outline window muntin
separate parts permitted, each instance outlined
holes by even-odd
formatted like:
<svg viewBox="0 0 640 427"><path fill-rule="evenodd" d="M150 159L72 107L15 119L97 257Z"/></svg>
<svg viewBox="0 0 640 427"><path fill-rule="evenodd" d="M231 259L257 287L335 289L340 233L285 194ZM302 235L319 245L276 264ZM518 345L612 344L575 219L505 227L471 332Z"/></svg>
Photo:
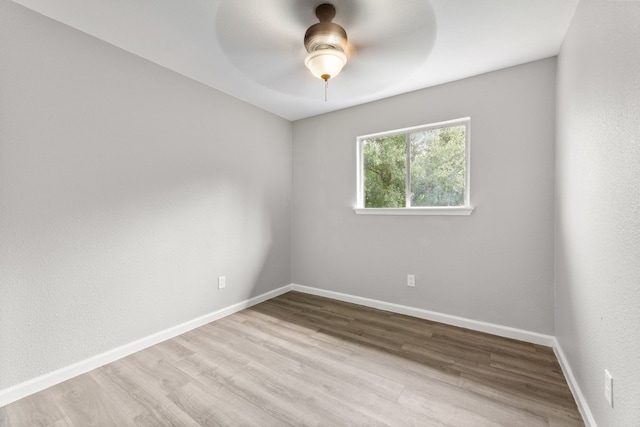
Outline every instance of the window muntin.
<svg viewBox="0 0 640 427"><path fill-rule="evenodd" d="M469 195L469 117L445 122L358 137L358 198L356 213L407 213L407 211L433 211L428 214L469 214L471 210Z"/></svg>

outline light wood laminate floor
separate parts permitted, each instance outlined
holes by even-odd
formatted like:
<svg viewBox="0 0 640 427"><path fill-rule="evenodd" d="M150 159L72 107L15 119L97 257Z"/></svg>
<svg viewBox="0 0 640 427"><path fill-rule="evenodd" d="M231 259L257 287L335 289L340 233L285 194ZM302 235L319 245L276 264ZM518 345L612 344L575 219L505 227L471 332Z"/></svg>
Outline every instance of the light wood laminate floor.
<svg viewBox="0 0 640 427"><path fill-rule="evenodd" d="M197 329L60 384L0 409L0 426L242 426L498 426L583 426L577 407L551 348L513 340L301 293L291 292Z"/></svg>

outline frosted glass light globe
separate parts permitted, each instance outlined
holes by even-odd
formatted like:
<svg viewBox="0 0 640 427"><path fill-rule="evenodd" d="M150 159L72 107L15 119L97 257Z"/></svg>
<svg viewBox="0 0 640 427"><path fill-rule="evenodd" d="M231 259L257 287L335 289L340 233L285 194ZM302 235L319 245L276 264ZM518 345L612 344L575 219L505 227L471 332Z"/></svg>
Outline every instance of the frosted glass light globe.
<svg viewBox="0 0 640 427"><path fill-rule="evenodd" d="M305 59L305 64L312 74L318 78L325 80L325 81L338 75L348 60L346 56L342 51L328 47L327 49L319 49L309 52Z"/></svg>

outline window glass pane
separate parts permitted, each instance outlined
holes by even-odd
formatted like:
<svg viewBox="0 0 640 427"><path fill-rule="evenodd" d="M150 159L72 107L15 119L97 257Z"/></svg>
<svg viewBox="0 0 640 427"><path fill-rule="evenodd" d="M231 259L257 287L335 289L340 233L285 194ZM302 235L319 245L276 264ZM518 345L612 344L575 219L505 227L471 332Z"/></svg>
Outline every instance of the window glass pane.
<svg viewBox="0 0 640 427"><path fill-rule="evenodd" d="M428 206L464 206L465 168L465 125L460 125L417 132L410 134L410 172L411 206L419 207Z"/></svg>
<svg viewBox="0 0 640 427"><path fill-rule="evenodd" d="M406 170L406 136L402 134L363 140L363 157L364 187L365 191L364 198L365 208L391 208L406 207L406 190L405 186Z"/></svg>

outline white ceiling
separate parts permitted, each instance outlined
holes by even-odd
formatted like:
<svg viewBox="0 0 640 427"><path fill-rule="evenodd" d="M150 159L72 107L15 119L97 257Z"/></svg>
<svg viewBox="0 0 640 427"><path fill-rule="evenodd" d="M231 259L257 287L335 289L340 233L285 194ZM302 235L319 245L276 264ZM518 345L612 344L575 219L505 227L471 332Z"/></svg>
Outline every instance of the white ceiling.
<svg viewBox="0 0 640 427"><path fill-rule="evenodd" d="M290 120L303 118L556 55L579 0L211 0L13 0L20 4L139 56ZM330 1L337 9L335 21L346 29L350 44L349 61L339 76L329 82L328 102L324 101L324 82L313 77L303 64L305 53L303 39L305 30L316 21L315 6Z"/></svg>

